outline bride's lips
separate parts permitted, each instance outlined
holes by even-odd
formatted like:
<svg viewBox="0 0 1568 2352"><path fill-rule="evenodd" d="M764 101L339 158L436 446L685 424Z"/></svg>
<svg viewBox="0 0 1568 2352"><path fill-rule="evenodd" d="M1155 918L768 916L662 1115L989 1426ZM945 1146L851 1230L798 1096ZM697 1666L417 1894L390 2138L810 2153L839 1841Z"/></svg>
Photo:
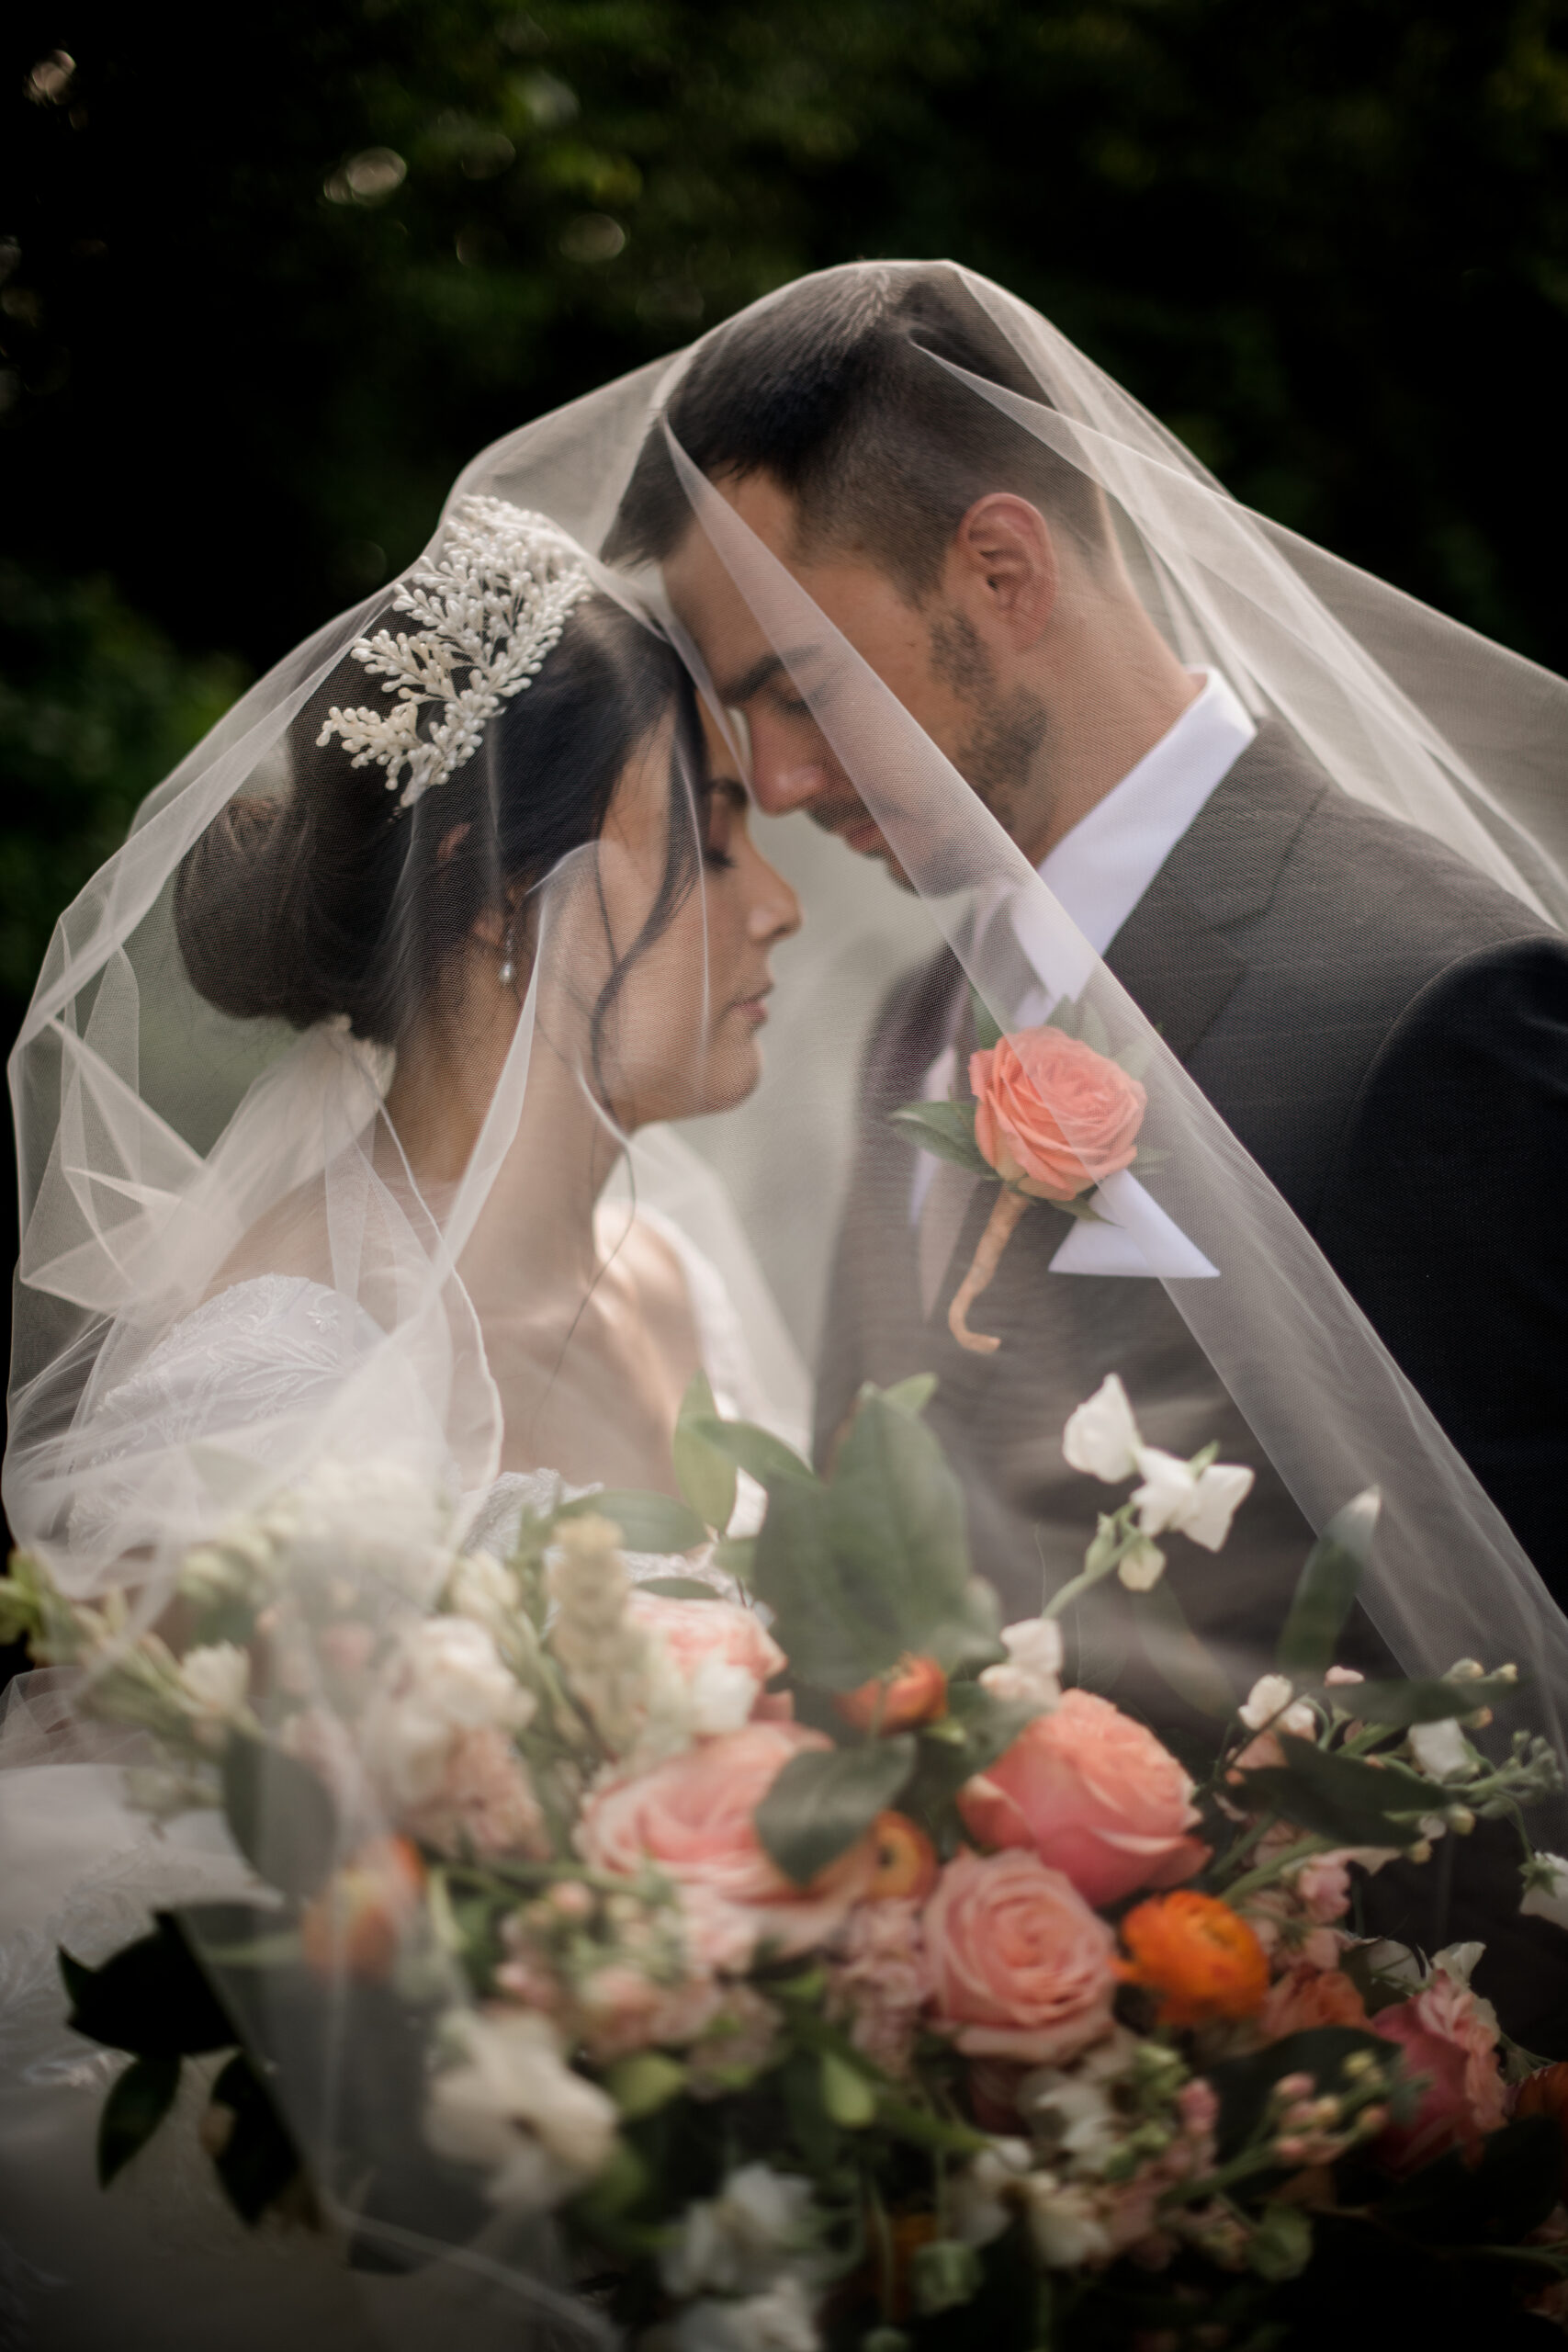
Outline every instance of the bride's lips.
<svg viewBox="0 0 1568 2352"><path fill-rule="evenodd" d="M764 998L773 991L771 982L750 996L735 1001L730 1009L754 1028L763 1025L769 1018Z"/></svg>

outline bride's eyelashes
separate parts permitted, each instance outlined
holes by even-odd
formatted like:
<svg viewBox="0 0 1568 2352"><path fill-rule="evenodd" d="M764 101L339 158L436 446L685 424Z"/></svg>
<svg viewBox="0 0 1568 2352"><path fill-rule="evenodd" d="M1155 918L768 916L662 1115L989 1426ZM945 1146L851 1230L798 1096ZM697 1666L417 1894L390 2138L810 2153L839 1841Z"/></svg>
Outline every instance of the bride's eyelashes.
<svg viewBox="0 0 1568 2352"><path fill-rule="evenodd" d="M746 803L744 789L737 780L726 777L715 779L709 787L704 817L702 854L705 866L713 871L732 871L737 864L729 846L737 820L743 819Z"/></svg>

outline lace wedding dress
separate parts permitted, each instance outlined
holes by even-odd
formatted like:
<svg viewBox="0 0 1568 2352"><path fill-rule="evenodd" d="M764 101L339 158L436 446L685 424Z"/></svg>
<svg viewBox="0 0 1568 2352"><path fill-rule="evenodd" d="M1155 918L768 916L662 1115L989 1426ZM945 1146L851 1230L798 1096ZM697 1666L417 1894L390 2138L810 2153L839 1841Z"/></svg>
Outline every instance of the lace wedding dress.
<svg viewBox="0 0 1568 2352"><path fill-rule="evenodd" d="M124 2062L70 2031L57 1955L60 1945L93 1966L149 1928L153 1909L243 1893L247 1872L215 1826L193 1817L158 1829L125 1802L124 1775L136 1736L104 1730L88 1754L73 1731L71 1761L57 1761L65 1718L46 1669L12 1686L1 1733L0 1869L0 2352L364 2352L409 2325L418 2281L351 2277L333 2236L269 2221L248 2232L227 2206L197 2136L208 2086L221 2061L188 2062L177 2110L106 2193L96 2183L95 2141L105 2093ZM176 1444L224 1428L294 1425L342 1381L345 1351L367 1351L380 1336L367 1316L343 1296L303 1276L263 1275L225 1289L180 1321L101 1410L106 1452L133 1430ZM739 1318L717 1271L673 1221L646 1208L638 1213L680 1260L709 1379L724 1412L767 1418ZM552 1471L503 1475L481 1501L465 1543L505 1556L525 1505L548 1509L563 1492ZM669 1572L667 1559L631 1557L633 1575Z"/></svg>

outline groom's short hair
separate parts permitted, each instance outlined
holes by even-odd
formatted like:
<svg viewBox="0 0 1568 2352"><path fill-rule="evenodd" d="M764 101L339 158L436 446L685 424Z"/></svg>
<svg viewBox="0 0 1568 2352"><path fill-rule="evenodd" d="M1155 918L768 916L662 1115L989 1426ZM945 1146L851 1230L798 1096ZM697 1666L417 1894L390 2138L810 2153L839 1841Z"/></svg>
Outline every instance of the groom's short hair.
<svg viewBox="0 0 1568 2352"><path fill-rule="evenodd" d="M861 548L916 597L933 586L957 524L977 499L998 490L1025 496L1073 533L1091 560L1111 544L1104 498L1092 479L938 363L942 359L1041 405L1050 405L1036 378L951 266L885 265L807 277L721 326L698 346L666 410L675 438L703 474L718 482L765 471L794 497L804 548ZM679 544L693 516L658 422L647 438L604 550L608 561L660 561Z"/></svg>

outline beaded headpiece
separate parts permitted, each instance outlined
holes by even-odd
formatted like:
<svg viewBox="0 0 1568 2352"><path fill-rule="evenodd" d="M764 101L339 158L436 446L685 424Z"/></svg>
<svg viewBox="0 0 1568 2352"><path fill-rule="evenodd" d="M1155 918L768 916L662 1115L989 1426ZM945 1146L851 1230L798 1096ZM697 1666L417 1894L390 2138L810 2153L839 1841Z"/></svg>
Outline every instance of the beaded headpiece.
<svg viewBox="0 0 1568 2352"><path fill-rule="evenodd" d="M457 502L436 560L423 560L397 587L393 607L422 624L415 634L383 630L354 640L350 653L397 698L389 708L330 709L316 742L322 747L339 735L355 767L382 763L390 792L407 771L398 807L407 808L460 768L476 752L485 726L507 699L526 688L558 639L570 610L592 587L583 552L545 517L495 498L473 495ZM421 733L421 716L427 706L441 706L441 714Z"/></svg>

